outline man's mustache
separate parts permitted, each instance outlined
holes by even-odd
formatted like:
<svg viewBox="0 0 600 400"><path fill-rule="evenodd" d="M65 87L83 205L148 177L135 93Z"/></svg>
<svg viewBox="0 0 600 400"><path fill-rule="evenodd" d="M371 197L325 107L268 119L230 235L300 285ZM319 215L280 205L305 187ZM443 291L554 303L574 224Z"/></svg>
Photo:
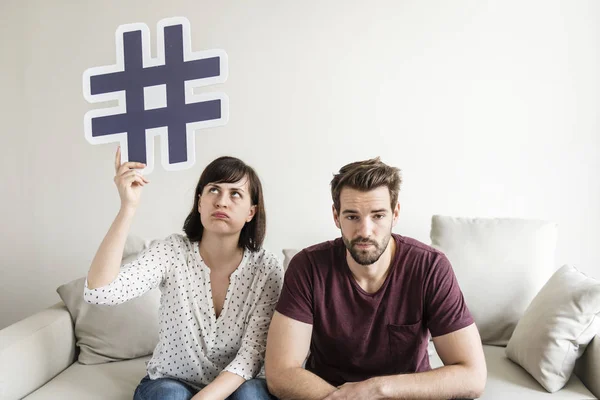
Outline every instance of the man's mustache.
<svg viewBox="0 0 600 400"><path fill-rule="evenodd" d="M372 240L371 240L364 238L357 238L353 240L352 240L351 244L354 246L356 244L371 244L375 246L376 247L378 247L378 243Z"/></svg>

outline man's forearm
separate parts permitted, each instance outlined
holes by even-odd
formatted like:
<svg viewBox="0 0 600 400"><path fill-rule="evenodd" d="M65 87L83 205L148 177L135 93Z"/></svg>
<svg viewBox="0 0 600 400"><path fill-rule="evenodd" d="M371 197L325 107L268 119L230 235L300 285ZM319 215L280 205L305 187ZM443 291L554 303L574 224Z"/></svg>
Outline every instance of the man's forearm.
<svg viewBox="0 0 600 400"><path fill-rule="evenodd" d="M481 396L485 387L486 377L486 372L477 370L463 365L449 365L433 370L420 373L379 377L371 379L384 399L435 399L464 398L473 399Z"/></svg>
<svg viewBox="0 0 600 400"><path fill-rule="evenodd" d="M280 371L274 376L267 375L267 383L270 392L281 400L301 399L312 400L321 400L337 389L316 375L300 367L296 368L290 368Z"/></svg>

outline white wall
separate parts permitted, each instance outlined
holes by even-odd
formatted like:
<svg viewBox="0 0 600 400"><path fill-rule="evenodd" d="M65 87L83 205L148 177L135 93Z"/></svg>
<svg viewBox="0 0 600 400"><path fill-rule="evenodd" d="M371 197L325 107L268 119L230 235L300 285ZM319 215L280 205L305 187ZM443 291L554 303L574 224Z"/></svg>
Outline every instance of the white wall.
<svg viewBox="0 0 600 400"><path fill-rule="evenodd" d="M112 181L114 145L89 146L83 136L83 114L94 107L82 98L81 75L87 68L115 62L114 33L119 24L144 21L153 29L160 18L183 15L191 21L193 50L221 48L229 54L229 79L225 84L207 89L227 92L230 98L230 124L196 133L197 165L188 171L173 173L156 166L134 224L133 232L153 239L179 230L191 206L194 187L204 166L219 155L236 155L255 167L264 184L269 221L266 247L278 253L285 247L298 247L338 236L330 216L329 180L346 162L378 156L403 170L405 182L401 191L402 215L396 231L429 243L430 216L437 213L460 216L541 218L558 221L560 231L556 264L569 263L600 279L600 256L595 247L600 241L600 147L598 112L600 105L600 3L595 1L377 1L298 2L289 0L240 2L190 1L9 1L0 4L2 141L5 147L1 158L0 328L57 301L56 286L85 274L96 249L118 209L118 197Z"/></svg>

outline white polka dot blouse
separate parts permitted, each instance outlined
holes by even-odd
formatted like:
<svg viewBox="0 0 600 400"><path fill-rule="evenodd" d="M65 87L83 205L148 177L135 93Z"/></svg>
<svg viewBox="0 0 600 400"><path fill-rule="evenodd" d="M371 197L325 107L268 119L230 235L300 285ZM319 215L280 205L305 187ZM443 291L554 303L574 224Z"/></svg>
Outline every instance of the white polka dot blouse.
<svg viewBox="0 0 600 400"><path fill-rule="evenodd" d="M278 259L271 253L263 249L255 252L245 249L241 263L232 274L221 314L216 317L212 299L210 270L200 256L198 244L179 234L173 234L165 239L153 242L135 261L124 265L116 279L107 286L90 290L85 283L84 298L89 304L116 305L139 296L157 286L161 292L159 315L159 341L147 366L149 378L170 377L185 381L197 388L209 384L224 370L248 379L255 377L261 369L263 363L268 329L281 290L283 279L283 269Z"/></svg>

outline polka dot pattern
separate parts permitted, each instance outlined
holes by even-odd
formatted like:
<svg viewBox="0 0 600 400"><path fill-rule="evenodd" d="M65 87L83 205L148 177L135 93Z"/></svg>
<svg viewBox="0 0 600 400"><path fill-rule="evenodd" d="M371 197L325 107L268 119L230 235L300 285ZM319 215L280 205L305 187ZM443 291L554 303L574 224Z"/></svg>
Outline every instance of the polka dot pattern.
<svg viewBox="0 0 600 400"><path fill-rule="evenodd" d="M156 287L161 291L159 314L159 342L147 367L149 378L174 377L199 388L212 382L221 371L228 371L247 379L255 377L263 365L268 328L283 284L283 269L278 259L271 253L263 249L255 252L245 249L242 262L232 274L221 314L216 317L212 299L210 270L201 258L197 242L190 242L188 238L179 234L173 234L164 240L156 241L139 255L136 260L123 266L117 277L110 285L90 290L85 282L84 299L92 304L116 305L139 296Z"/></svg>

